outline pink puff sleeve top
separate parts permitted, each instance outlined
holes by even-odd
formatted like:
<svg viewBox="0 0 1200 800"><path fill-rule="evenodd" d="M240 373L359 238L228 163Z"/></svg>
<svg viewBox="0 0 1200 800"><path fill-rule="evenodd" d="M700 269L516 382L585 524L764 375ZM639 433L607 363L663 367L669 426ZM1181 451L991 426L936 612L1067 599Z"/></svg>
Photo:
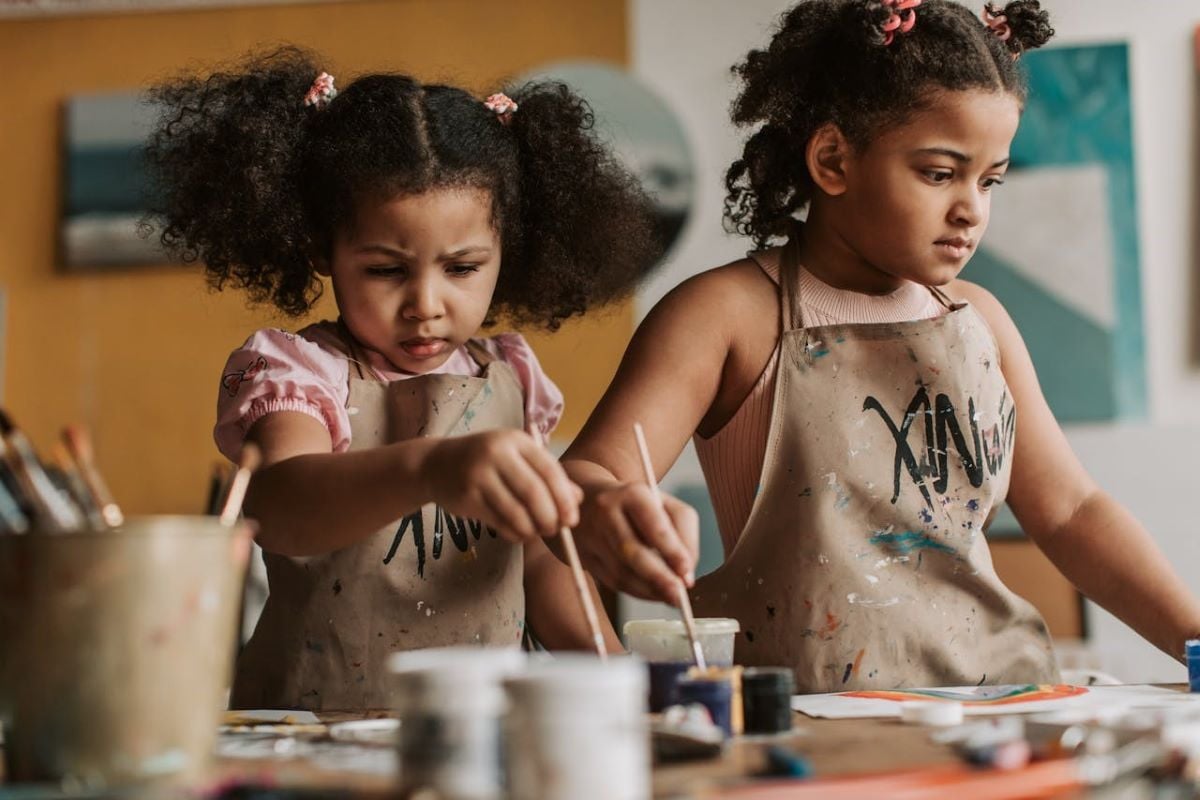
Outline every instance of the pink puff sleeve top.
<svg viewBox="0 0 1200 800"><path fill-rule="evenodd" d="M231 460L236 460L247 432L258 419L277 411L293 411L308 414L328 428L335 453L347 450L351 441L347 407L350 364L341 346L336 322L320 322L293 333L277 329L260 329L228 357L220 382L214 438L221 453ZM520 334L508 333L478 340L493 356L511 365L523 388L526 420L547 439L561 418L564 400L559 389L543 371L529 344ZM462 346L435 373L477 376L483 371ZM368 352L373 370L385 383L414 376L389 369L387 363Z"/></svg>

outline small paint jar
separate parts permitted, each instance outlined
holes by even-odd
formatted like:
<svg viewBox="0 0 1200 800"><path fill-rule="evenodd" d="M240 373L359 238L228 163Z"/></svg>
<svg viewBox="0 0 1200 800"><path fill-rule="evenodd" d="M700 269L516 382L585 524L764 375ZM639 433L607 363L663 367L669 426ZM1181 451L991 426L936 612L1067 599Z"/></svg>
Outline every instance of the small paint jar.
<svg viewBox="0 0 1200 800"><path fill-rule="evenodd" d="M1200 639L1192 639L1186 641L1185 648L1185 658L1188 670L1189 688L1191 692L1200 692Z"/></svg>
<svg viewBox="0 0 1200 800"><path fill-rule="evenodd" d="M649 682L649 689L648 708L650 712L657 713L678 702L676 687L678 680L687 674L692 665L690 661L669 661L647 663Z"/></svg>
<svg viewBox="0 0 1200 800"><path fill-rule="evenodd" d="M784 668L749 668L742 673L742 692L745 733L750 734L769 734L791 731L793 716L790 700L794 690L794 676L792 670Z"/></svg>
<svg viewBox="0 0 1200 800"><path fill-rule="evenodd" d="M393 676L394 704L401 721L399 733L399 795L406 796L426 790L454 800L497 800L505 796L501 720L508 703L501 681L523 668L526 656L517 649L450 647L394 653L388 663Z"/></svg>
<svg viewBox="0 0 1200 800"><path fill-rule="evenodd" d="M510 798L546 800L644 800L651 796L649 731L644 710L647 672L641 659L611 656L606 662L583 654L563 654L537 661L531 660L528 669L505 682L511 704L505 723Z"/></svg>
<svg viewBox="0 0 1200 800"><path fill-rule="evenodd" d="M711 677L690 677L680 679L677 683L677 699L679 704L686 705L697 703L707 708L715 725L721 728L727 736L733 735L732 716L733 687L728 679L715 679Z"/></svg>

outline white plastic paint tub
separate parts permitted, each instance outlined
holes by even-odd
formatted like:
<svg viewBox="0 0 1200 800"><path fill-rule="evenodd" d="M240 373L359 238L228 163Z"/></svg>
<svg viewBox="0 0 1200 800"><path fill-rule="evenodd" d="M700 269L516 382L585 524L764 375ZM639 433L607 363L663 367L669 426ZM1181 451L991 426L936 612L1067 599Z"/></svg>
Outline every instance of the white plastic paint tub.
<svg viewBox="0 0 1200 800"><path fill-rule="evenodd" d="M682 620L653 619L649 620L630 620L624 624L624 633L627 647L634 653L651 663L692 661L692 651ZM708 665L726 667L733 665L735 635L740 629L739 621L729 618L697 618L695 622L698 640Z"/></svg>
<svg viewBox="0 0 1200 800"><path fill-rule="evenodd" d="M393 703L400 719L399 748L400 796L427 790L446 800L494 800L505 796L501 720L508 704L502 681L521 670L526 656L517 649L450 647L394 653L388 663L393 676Z"/></svg>
<svg viewBox="0 0 1200 800"><path fill-rule="evenodd" d="M592 656L566 654L540 661L531 661L525 672L505 682L511 702L506 722L510 796L519 800L642 800L650 797L650 747L645 715L646 671L644 662L634 657L611 658L605 663Z"/></svg>

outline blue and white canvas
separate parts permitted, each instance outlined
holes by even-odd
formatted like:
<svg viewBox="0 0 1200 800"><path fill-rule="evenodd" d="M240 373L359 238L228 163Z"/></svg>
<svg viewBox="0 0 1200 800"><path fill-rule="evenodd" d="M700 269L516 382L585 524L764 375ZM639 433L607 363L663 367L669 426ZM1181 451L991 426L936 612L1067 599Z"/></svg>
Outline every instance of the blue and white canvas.
<svg viewBox="0 0 1200 800"><path fill-rule="evenodd" d="M1012 165L1005 185L994 192L990 229L963 276L988 288L1006 307L1025 339L1050 406L1061 422L1090 422L1144 417L1147 407L1129 75L1127 45L1117 44L1043 49L1022 58L1030 78L1030 97L1011 151Z"/></svg>
<svg viewBox="0 0 1200 800"><path fill-rule="evenodd" d="M142 160L145 141L155 121L156 109L131 92L76 96L67 101L65 111L65 155L63 205L60 232L62 261L69 269L162 263L167 259L154 240L138 236L138 224L145 213L148 201L148 181Z"/></svg>

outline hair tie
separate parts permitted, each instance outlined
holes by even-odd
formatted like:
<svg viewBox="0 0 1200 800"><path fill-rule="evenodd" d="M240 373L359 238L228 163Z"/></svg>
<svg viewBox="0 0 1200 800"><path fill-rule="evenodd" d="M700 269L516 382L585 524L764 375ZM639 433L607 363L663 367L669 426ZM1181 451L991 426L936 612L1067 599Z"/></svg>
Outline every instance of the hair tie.
<svg viewBox="0 0 1200 800"><path fill-rule="evenodd" d="M922 0L881 0L883 7L891 9L891 15L881 24L880 29L883 36L883 46L888 46L894 41L896 34L908 34L916 24L916 13L914 9L921 4Z"/></svg>
<svg viewBox="0 0 1200 800"><path fill-rule="evenodd" d="M989 28L1001 41L1006 42L1012 37L1012 30L1008 23L1006 15L997 11L993 5L990 3L985 6L983 11L982 18L984 22Z"/></svg>
<svg viewBox="0 0 1200 800"><path fill-rule="evenodd" d="M506 125L510 123L512 114L518 110L518 104L506 95L502 93L496 93L487 97L483 102L484 106L490 111L496 115L502 124Z"/></svg>
<svg viewBox="0 0 1200 800"><path fill-rule="evenodd" d="M314 105L319 111L326 106L339 94L334 86L334 77L325 72L321 72L316 78L304 98L303 102L306 107Z"/></svg>

